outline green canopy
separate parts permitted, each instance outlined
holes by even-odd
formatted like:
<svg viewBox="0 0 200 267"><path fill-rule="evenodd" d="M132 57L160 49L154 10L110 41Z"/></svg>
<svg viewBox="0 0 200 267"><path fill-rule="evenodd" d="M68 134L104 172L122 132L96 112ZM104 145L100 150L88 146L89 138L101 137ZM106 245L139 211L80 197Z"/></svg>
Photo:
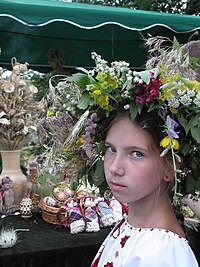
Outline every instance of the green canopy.
<svg viewBox="0 0 200 267"><path fill-rule="evenodd" d="M1 49L0 64L8 65L13 55L21 62L25 61L29 62L30 66L44 67L48 66L48 61L47 54L53 50L58 50L64 55L66 67L71 68L82 66L90 68L94 65L90 55L93 50L109 61L118 60L124 60L130 63L131 67L137 69L143 68L147 55L147 51L144 45L144 38L148 38L149 35L155 36L159 35L168 36L171 40L175 35L180 43L188 42L192 35L192 39L199 39L200 21L200 17L133 10L132 9L75 3L59 0L4 0L0 2L0 45ZM197 31L196 35L193 34Z"/></svg>

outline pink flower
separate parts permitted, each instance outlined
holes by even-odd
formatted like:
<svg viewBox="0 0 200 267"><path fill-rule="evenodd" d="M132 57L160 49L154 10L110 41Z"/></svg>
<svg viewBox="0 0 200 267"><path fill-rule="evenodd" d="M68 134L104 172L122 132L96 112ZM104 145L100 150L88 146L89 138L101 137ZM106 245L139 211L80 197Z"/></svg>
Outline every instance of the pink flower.
<svg viewBox="0 0 200 267"><path fill-rule="evenodd" d="M154 79L153 76L150 80L149 84L136 82L136 88L134 91L136 102L140 104L150 103L150 102L155 100L158 98L159 94L159 89L161 85L161 80L160 82L159 78Z"/></svg>

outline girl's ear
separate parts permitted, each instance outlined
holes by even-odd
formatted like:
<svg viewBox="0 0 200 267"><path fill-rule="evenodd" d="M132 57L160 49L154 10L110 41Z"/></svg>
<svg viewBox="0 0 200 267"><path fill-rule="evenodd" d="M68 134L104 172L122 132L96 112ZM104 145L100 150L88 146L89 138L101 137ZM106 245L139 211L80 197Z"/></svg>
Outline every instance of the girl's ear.
<svg viewBox="0 0 200 267"><path fill-rule="evenodd" d="M169 171L168 171L164 173L164 175L163 180L167 182L171 182L173 180L174 176L173 170Z"/></svg>
<svg viewBox="0 0 200 267"><path fill-rule="evenodd" d="M164 171L164 178L163 176L164 181L170 182L174 179L174 175L173 162L171 162L170 167L168 166ZM182 164L182 159L180 162L176 162L176 169L178 170L180 169Z"/></svg>

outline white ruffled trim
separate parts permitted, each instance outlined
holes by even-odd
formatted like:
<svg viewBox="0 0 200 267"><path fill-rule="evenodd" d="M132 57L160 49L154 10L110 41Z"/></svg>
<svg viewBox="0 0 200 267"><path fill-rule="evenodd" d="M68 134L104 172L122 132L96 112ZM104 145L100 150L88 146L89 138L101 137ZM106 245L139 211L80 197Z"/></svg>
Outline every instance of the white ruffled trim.
<svg viewBox="0 0 200 267"><path fill-rule="evenodd" d="M85 224L83 220L79 220L75 221L71 223L70 224L70 233L74 234L82 232L85 230Z"/></svg>
<svg viewBox="0 0 200 267"><path fill-rule="evenodd" d="M94 221L90 222L87 222L86 227L86 232L96 232L100 230L99 223Z"/></svg>

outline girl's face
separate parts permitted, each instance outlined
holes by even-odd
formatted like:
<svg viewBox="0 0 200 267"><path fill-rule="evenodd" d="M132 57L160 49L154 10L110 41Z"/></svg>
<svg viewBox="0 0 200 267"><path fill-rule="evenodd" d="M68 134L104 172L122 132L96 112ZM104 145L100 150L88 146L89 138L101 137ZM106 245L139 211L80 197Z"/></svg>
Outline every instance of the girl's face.
<svg viewBox="0 0 200 267"><path fill-rule="evenodd" d="M148 201L158 199L159 194L163 193L162 189L166 188L166 184L163 180L163 167L162 169L163 161L160 159L159 154L152 151L152 139L150 135L140 128L132 123L128 117L123 117L114 123L109 130L105 142L105 146L104 169L107 182L112 191L115 198L122 202L130 203L140 201Z"/></svg>

